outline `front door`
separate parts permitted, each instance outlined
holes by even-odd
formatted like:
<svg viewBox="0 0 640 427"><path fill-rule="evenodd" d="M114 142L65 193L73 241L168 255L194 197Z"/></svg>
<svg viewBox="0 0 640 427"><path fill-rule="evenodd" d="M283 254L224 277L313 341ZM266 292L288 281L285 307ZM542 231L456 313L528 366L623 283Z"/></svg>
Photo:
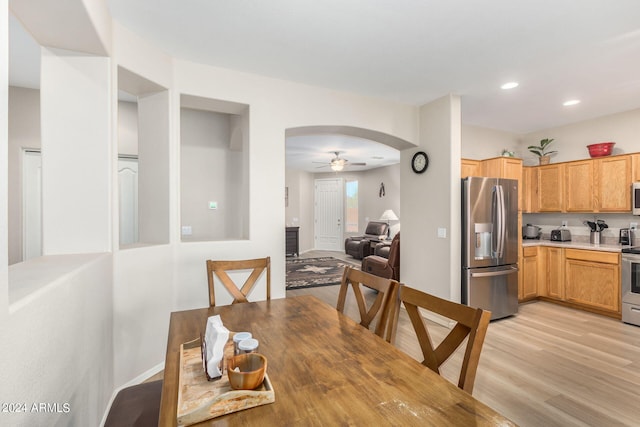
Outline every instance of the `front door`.
<svg viewBox="0 0 640 427"><path fill-rule="evenodd" d="M319 179L315 180L315 206L314 210L315 220L315 250L328 250L339 251L343 250L343 180L340 178L332 179Z"/></svg>

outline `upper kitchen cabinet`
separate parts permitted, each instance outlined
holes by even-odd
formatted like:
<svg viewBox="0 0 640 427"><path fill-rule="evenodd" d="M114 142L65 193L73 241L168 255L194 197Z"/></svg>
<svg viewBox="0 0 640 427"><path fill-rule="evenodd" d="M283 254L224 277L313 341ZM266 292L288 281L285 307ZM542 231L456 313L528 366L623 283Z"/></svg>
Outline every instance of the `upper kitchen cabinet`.
<svg viewBox="0 0 640 427"><path fill-rule="evenodd" d="M576 161L527 168L523 168L524 189L523 212L631 212L630 187L632 182L640 180L640 154L629 154Z"/></svg>
<svg viewBox="0 0 640 427"><path fill-rule="evenodd" d="M537 194L537 212L559 212L563 211L564 164L553 164L538 167L537 185L538 189Z"/></svg>
<svg viewBox="0 0 640 427"><path fill-rule="evenodd" d="M564 204L566 212L592 212L594 209L594 163L590 160L571 162L565 164L565 197Z"/></svg>
<svg viewBox="0 0 640 427"><path fill-rule="evenodd" d="M461 178L463 179L470 176L481 176L481 161L477 160L465 159L461 159Z"/></svg>
<svg viewBox="0 0 640 427"><path fill-rule="evenodd" d="M521 185L522 165L522 160L520 159L509 157L498 157L496 158L486 159L481 162L482 176L489 177L505 178L518 180Z"/></svg>
<svg viewBox="0 0 640 427"><path fill-rule="evenodd" d="M628 155L601 158L594 161L595 165L596 177L598 185L596 191L595 210L601 212L629 212L631 208L630 192L632 163L632 156Z"/></svg>
<svg viewBox="0 0 640 427"><path fill-rule="evenodd" d="M640 154L633 154L631 155L632 159L632 182L640 182Z"/></svg>
<svg viewBox="0 0 640 427"><path fill-rule="evenodd" d="M523 167L522 178L521 203L522 212L527 213L538 212L538 168L536 167L526 166L528 167Z"/></svg>

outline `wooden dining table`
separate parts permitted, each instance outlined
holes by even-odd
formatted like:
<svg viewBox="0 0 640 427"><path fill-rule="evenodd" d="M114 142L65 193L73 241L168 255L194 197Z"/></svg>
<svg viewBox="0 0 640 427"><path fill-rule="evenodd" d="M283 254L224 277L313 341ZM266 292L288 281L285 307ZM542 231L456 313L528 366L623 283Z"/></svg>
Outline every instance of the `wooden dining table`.
<svg viewBox="0 0 640 427"><path fill-rule="evenodd" d="M180 372L180 345L201 336L209 316L218 315L230 331L250 331L259 341L259 351L268 358L268 373L275 395L275 402L214 418L197 425L310 425L315 426L356 425L510 426L515 424L489 407L327 304L312 296L301 296L290 298L181 311L171 313L159 422L160 426L175 426Z"/></svg>

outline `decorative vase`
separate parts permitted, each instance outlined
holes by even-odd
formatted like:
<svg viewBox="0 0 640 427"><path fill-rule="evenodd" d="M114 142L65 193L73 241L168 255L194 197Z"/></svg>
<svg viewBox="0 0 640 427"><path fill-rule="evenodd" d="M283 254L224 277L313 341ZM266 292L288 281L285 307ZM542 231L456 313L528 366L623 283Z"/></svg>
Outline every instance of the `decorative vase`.
<svg viewBox="0 0 640 427"><path fill-rule="evenodd" d="M546 165L550 163L550 157L549 155L539 156L539 164L542 165Z"/></svg>

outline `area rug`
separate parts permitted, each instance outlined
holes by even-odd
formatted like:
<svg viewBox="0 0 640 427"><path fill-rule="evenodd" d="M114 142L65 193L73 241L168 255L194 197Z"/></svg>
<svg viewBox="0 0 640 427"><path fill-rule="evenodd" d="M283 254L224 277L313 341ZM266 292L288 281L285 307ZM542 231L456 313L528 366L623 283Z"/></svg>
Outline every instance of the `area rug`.
<svg viewBox="0 0 640 427"><path fill-rule="evenodd" d="M286 261L286 290L295 289L317 287L335 285L340 284L345 266L356 268L360 268L354 264L331 257L322 257L320 258L292 259Z"/></svg>

